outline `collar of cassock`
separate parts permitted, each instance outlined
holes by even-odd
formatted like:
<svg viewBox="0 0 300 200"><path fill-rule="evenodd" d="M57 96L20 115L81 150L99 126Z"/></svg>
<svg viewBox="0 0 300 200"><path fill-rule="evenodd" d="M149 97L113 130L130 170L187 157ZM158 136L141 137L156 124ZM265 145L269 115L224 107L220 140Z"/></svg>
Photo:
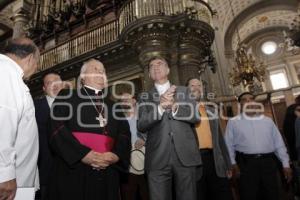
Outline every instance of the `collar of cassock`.
<svg viewBox="0 0 300 200"><path fill-rule="evenodd" d="M93 95L91 96L98 95L102 95L102 90L97 89L90 86L84 85L85 88L89 95Z"/></svg>

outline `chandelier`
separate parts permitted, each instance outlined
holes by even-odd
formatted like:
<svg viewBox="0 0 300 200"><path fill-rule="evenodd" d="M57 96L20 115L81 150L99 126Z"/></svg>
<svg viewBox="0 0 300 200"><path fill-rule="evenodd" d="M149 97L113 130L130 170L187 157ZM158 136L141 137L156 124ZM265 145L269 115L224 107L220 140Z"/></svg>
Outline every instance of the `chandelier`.
<svg viewBox="0 0 300 200"><path fill-rule="evenodd" d="M235 53L235 65L233 68L232 72L229 73L229 78L232 86L234 87L239 86L241 83L245 89L247 89L252 92L256 92L258 89L258 87L260 91L262 89L261 84L264 80L266 68L266 66L263 62L257 63L254 57L251 53L248 53L245 45L241 43L238 26L237 29L237 38L238 40L237 49ZM234 13L231 1L229 0L228 0L230 5L231 11L234 18ZM259 81L259 85L255 84Z"/></svg>
<svg viewBox="0 0 300 200"><path fill-rule="evenodd" d="M233 69L233 71L229 73L229 77L231 84L235 87L241 84L241 82L245 89L246 88L248 87L249 91L255 92L253 90L255 86L255 80L262 82L264 81L266 66L263 62L261 62L257 64L252 54L248 54L244 45L240 45L237 50L235 59L236 65Z"/></svg>

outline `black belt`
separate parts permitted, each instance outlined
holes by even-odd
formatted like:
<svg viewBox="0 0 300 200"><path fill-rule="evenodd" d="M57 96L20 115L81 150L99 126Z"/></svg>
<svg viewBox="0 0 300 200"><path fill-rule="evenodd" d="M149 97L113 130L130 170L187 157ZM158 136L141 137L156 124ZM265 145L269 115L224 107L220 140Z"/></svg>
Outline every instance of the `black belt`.
<svg viewBox="0 0 300 200"><path fill-rule="evenodd" d="M213 149L207 148L203 149L200 149L200 153L203 154L208 154L213 153Z"/></svg>
<svg viewBox="0 0 300 200"><path fill-rule="evenodd" d="M270 153L254 154L244 154L246 153L237 152L237 156L239 156L244 159L261 159L268 158L272 158L276 155L274 153Z"/></svg>

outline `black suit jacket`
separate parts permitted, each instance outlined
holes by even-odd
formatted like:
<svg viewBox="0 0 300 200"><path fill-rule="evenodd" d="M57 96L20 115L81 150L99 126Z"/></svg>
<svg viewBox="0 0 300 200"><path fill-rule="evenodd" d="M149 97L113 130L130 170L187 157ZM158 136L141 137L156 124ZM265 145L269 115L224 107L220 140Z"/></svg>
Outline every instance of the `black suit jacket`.
<svg viewBox="0 0 300 200"><path fill-rule="evenodd" d="M43 185L47 185L49 176L51 170L52 164L52 157L49 146L48 140L48 136L49 126L48 122L50 115L50 108L47 101L46 97L42 97L44 98L37 99L34 101L35 107L35 113L38 127L39 137L39 151L38 164L40 179L40 184Z"/></svg>
<svg viewBox="0 0 300 200"><path fill-rule="evenodd" d="M147 133L146 147L145 166L145 170L156 170L163 169L168 163L170 156L170 149L171 141L170 134L172 135L175 148L178 156L183 165L188 167L201 165L201 157L199 153L196 136L192 126L195 123L199 122L199 118L197 118L195 114L196 102L192 100L189 91L187 87L178 86L176 90L175 100L179 105L177 112L175 115L166 111L162 116L158 113L159 95L155 88L148 92L141 94L138 106L138 127L139 131Z"/></svg>
<svg viewBox="0 0 300 200"><path fill-rule="evenodd" d="M231 163L227 147L220 127L219 120L219 116L217 111L212 108L208 106L206 106L206 110L207 114L210 119L209 121L211 130L212 137L213 151L216 174L220 177L224 177L223 178L227 177L227 171L231 169ZM197 174L201 177L202 173L202 167L201 169L201 173ZM196 127L195 130L195 134L197 134ZM198 139L198 145L199 143L199 137Z"/></svg>

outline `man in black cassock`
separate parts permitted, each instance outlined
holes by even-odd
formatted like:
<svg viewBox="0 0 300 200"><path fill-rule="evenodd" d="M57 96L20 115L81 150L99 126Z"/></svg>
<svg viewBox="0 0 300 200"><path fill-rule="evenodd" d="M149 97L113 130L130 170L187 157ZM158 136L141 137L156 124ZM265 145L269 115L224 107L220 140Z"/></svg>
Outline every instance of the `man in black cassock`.
<svg viewBox="0 0 300 200"><path fill-rule="evenodd" d="M126 120L117 120L113 115L113 102L107 98L102 98L106 95L101 91L107 87L107 83L105 69L102 63L92 58L82 66L80 74L82 85L81 89L68 91L65 90L60 93L53 104L51 116L51 125L50 146L54 154L54 163L53 172L50 179L49 192L49 200L119 200L119 170L128 170L131 146L130 131L129 126Z"/></svg>

